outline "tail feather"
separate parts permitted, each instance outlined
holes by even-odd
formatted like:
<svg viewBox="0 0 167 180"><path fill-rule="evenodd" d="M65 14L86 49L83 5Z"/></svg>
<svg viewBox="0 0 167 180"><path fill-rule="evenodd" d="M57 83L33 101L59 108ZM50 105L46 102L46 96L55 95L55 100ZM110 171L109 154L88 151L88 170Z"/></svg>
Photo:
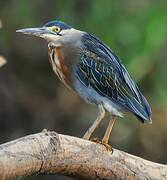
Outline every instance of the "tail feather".
<svg viewBox="0 0 167 180"><path fill-rule="evenodd" d="M152 112L151 114L151 110L150 107L147 101L144 97L144 96L141 95L141 103L140 103L134 98L133 98L129 100L128 99L128 104L127 104L129 108L129 112L130 110L137 118L140 122L144 123L145 121L149 123L152 123L151 116Z"/></svg>

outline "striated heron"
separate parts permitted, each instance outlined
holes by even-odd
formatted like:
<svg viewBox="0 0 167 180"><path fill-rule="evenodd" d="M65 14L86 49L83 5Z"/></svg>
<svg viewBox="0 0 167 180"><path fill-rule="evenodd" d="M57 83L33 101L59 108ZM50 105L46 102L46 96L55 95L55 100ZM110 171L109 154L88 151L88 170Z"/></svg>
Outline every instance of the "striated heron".
<svg viewBox="0 0 167 180"><path fill-rule="evenodd" d="M25 34L29 34L43 38L49 42L48 46L51 65L54 71L62 82L69 88L73 90L88 103L96 105L98 108L99 115L83 137L88 140L89 140L92 134L105 115L107 110L112 116L104 136L102 142L110 151L111 149L108 143L110 134L117 116L123 117L123 112L126 111L130 112L135 115L140 122L152 122L151 117L151 110L148 103L142 94L131 76L123 64L113 51L98 38L86 32L75 29L63 22L59 21L52 21L39 28L29 28L18 30L17 31ZM96 140L94 141L101 142Z"/></svg>

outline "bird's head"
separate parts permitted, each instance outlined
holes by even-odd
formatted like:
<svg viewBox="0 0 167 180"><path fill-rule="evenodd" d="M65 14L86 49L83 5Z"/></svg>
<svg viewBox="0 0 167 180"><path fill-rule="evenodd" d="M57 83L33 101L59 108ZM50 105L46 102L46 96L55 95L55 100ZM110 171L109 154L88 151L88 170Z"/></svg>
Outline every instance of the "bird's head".
<svg viewBox="0 0 167 180"><path fill-rule="evenodd" d="M44 25L44 26L36 28L27 28L18 30L15 32L25 33L23 34L28 34L40 37L45 39L49 42L57 43L61 43L63 41L72 41L77 34L82 34L80 33L82 32L72 28L72 27L65 23L61 21L51 21Z"/></svg>

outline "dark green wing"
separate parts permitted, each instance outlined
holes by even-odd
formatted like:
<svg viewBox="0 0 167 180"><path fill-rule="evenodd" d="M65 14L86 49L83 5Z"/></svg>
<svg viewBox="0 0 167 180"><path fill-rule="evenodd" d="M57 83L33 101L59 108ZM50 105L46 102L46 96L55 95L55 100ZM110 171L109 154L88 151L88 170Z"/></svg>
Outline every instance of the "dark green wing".
<svg viewBox="0 0 167 180"><path fill-rule="evenodd" d="M151 115L151 110L146 100L139 90L136 84L128 72L125 67L119 59L105 44L95 37L87 33L83 36L82 41L84 45L83 54L81 54L81 58L79 63L77 67L77 75L79 80L86 86L90 86L94 88L97 92L103 96L107 97L115 103L122 107L124 109L134 113L141 122L147 121L151 121L150 117Z"/></svg>

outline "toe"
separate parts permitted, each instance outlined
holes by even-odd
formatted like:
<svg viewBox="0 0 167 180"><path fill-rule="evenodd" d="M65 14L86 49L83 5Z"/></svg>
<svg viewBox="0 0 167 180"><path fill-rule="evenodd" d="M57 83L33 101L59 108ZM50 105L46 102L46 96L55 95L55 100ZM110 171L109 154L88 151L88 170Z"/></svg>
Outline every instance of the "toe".
<svg viewBox="0 0 167 180"><path fill-rule="evenodd" d="M113 153L113 149L110 145L106 143L102 143L106 148L107 150Z"/></svg>
<svg viewBox="0 0 167 180"><path fill-rule="evenodd" d="M102 143L99 139L95 138L91 139L91 141L99 144L103 144Z"/></svg>

